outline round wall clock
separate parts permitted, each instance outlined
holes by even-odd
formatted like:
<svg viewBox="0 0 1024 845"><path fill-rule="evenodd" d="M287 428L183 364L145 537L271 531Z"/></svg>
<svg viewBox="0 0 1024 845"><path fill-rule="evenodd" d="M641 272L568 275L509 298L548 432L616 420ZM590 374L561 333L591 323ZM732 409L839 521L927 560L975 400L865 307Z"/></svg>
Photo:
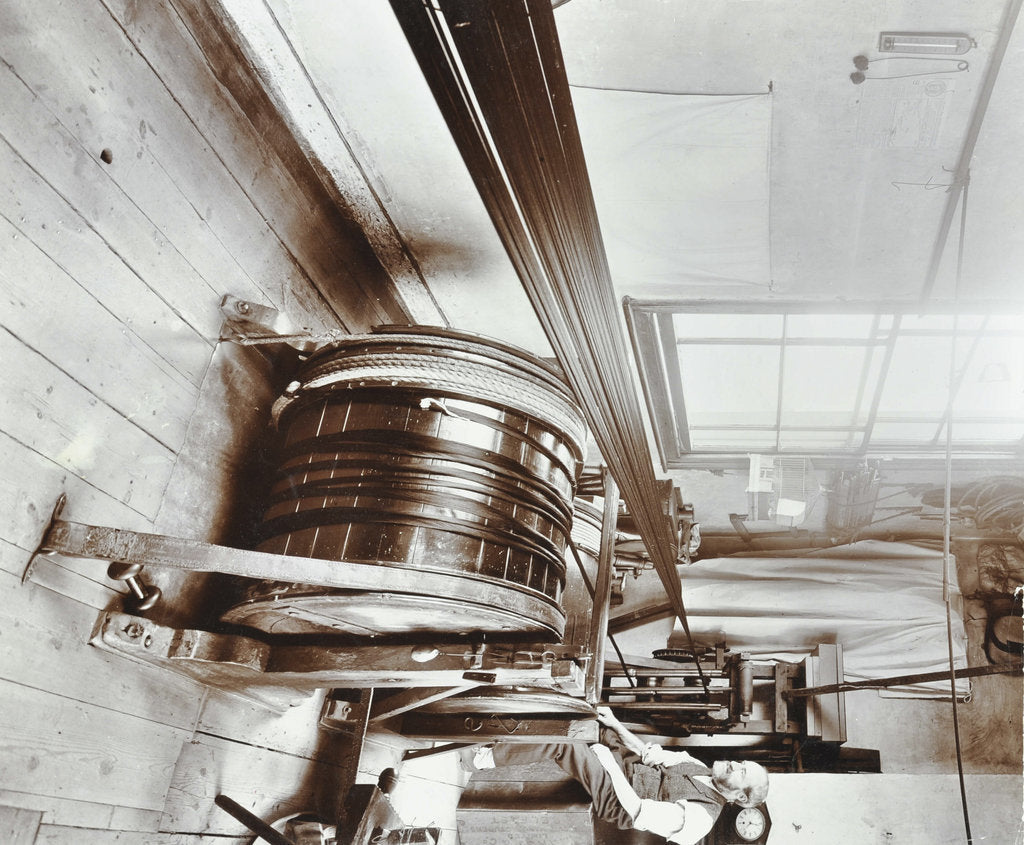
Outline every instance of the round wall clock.
<svg viewBox="0 0 1024 845"><path fill-rule="evenodd" d="M734 819L734 827L737 835L745 842L753 842L757 840L766 832L766 817L759 808L741 808Z"/></svg>

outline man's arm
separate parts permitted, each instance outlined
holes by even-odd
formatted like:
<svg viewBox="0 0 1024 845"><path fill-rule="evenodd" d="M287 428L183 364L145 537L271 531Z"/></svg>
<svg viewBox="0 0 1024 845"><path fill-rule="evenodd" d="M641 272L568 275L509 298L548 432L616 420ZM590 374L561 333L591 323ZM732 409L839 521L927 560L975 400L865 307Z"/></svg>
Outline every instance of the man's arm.
<svg viewBox="0 0 1024 845"><path fill-rule="evenodd" d="M681 763L696 763L703 765L700 761L683 751L670 751L652 743L646 743L615 717L610 708L600 706L597 710L597 719L601 724L611 728L618 734L626 747L649 766L675 766Z"/></svg>
<svg viewBox="0 0 1024 845"><path fill-rule="evenodd" d="M640 757L645 764L670 767L685 762L701 763L685 751L670 751L652 743L645 743L623 725L612 712L610 708L602 706L597 708L597 717L600 722L613 730L618 734L626 748Z"/></svg>
<svg viewBox="0 0 1024 845"><path fill-rule="evenodd" d="M711 830L713 819L703 806L684 801L671 802L640 798L636 793L620 768L614 754L605 745L595 744L591 748L610 778L617 798L632 820L635 829L651 832L680 845L684 843L696 843Z"/></svg>
<svg viewBox="0 0 1024 845"><path fill-rule="evenodd" d="M641 800L619 766L617 759L607 746L599 744L595 744L590 747L606 772L610 777L615 794L619 802L632 819L635 820L641 808Z"/></svg>

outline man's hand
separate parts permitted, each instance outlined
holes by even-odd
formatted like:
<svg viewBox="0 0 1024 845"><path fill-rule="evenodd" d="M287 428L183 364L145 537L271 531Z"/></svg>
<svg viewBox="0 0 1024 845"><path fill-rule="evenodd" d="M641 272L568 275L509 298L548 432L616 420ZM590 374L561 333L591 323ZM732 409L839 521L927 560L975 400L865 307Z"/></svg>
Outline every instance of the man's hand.
<svg viewBox="0 0 1024 845"><path fill-rule="evenodd" d="M620 724L618 719L614 715L610 708L606 706L600 706L596 708L597 718L599 722L609 727L614 727Z"/></svg>

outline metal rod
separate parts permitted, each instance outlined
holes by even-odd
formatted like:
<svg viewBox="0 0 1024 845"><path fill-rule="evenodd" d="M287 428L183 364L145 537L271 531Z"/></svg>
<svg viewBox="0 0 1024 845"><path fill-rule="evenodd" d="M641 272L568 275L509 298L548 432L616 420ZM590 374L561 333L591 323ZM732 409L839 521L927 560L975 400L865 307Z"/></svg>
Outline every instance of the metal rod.
<svg viewBox="0 0 1024 845"><path fill-rule="evenodd" d="M910 685L935 681L948 680L951 676L949 671L932 672L870 680L846 682L816 687L786 690L781 695L788 700L797 698L851 691L859 689L877 689L900 685ZM952 674L956 679L1018 672L1024 669L1024 663L1019 662L1012 664L996 664L958 669Z"/></svg>
<svg viewBox="0 0 1024 845"><path fill-rule="evenodd" d="M254 579L312 584L320 586L377 591L389 589L419 594L443 595L453 599L482 603L484 587L480 581L457 574L376 566L345 561L336 561L235 549L194 540L77 523L56 519L52 523L40 548L41 553L52 552L65 556L139 564L145 567L162 567L194 572L217 572ZM487 601L500 601L509 611L533 618L540 618L555 628L563 618L562 612L549 601L524 591L504 589L486 596Z"/></svg>
<svg viewBox="0 0 1024 845"><path fill-rule="evenodd" d="M613 702L608 705L614 710L670 711L707 712L723 709L727 705L720 702L709 702L705 703L695 702L665 702L661 701L655 702L638 701L632 702Z"/></svg>
<svg viewBox="0 0 1024 845"><path fill-rule="evenodd" d="M952 184L947 192L947 198L937 236L934 244L921 295L921 305L928 304L936 282L951 226L958 207L987 109L1009 45L1022 4L1021 0L1011 0L1006 6L1003 19L999 26L998 33L970 120L966 137L953 172Z"/></svg>
<svg viewBox="0 0 1024 845"><path fill-rule="evenodd" d="M271 845L296 845L291 838L285 836L227 796L219 793L215 798L215 804L233 817Z"/></svg>

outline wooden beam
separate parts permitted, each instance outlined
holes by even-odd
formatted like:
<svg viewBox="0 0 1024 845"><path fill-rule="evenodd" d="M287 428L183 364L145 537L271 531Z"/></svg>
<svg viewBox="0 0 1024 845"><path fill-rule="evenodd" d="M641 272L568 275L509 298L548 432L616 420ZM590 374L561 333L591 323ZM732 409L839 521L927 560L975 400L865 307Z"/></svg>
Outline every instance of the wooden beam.
<svg viewBox="0 0 1024 845"><path fill-rule="evenodd" d="M588 669L585 687L587 702L593 705L600 701L603 682L604 654L608 632L608 620L610 609L611 586L614 564L614 541L618 511L618 486L608 471L602 470L604 493L604 503L600 549L589 644L592 657Z"/></svg>

